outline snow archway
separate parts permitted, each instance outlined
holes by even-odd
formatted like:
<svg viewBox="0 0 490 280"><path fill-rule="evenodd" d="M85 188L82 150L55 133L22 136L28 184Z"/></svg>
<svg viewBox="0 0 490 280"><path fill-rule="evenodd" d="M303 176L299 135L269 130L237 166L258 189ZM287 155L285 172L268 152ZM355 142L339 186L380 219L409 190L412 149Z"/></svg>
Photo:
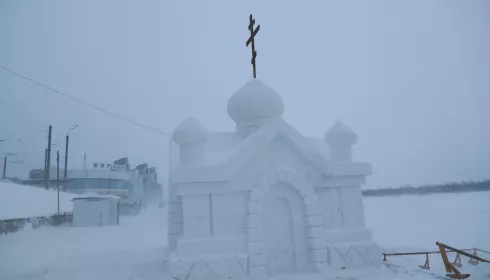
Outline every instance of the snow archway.
<svg viewBox="0 0 490 280"><path fill-rule="evenodd" d="M327 267L327 261L328 257L324 238L325 234L322 217L318 205L318 199L314 190L304 178L304 177L294 170L279 170L271 169L261 176L258 181L256 186L251 190L248 211L247 237L249 260L249 273L253 275L265 274L267 270L267 259L265 251L267 246L264 231L264 203L268 202L267 198L272 188L280 187L283 184L289 185L296 191L299 198L301 200L303 209L302 222L305 228L307 249L309 262L314 264L316 270L322 270ZM289 246L295 246L294 243Z"/></svg>

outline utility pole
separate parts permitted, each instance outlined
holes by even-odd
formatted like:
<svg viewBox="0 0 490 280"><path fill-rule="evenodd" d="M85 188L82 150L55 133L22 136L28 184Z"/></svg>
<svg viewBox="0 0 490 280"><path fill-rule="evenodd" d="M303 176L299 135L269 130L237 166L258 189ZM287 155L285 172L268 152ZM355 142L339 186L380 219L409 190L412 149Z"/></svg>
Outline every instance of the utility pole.
<svg viewBox="0 0 490 280"><path fill-rule="evenodd" d="M4 157L3 173L3 179L6 179L6 174L7 160L7 156Z"/></svg>
<svg viewBox="0 0 490 280"><path fill-rule="evenodd" d="M45 153L44 168L44 180L46 180L47 164L47 148L45 149Z"/></svg>
<svg viewBox="0 0 490 280"><path fill-rule="evenodd" d="M59 151L57 151L57 208L58 216L60 213L60 206L59 193L60 189L59 174Z"/></svg>
<svg viewBox="0 0 490 280"><path fill-rule="evenodd" d="M66 191L67 189L67 173L68 155L68 149L69 137L67 132L66 139L65 154L64 171L64 179L63 190Z"/></svg>
<svg viewBox="0 0 490 280"><path fill-rule="evenodd" d="M85 172L84 188L85 190L87 187L87 172L86 163L87 155L85 152L84 157L84 174Z"/></svg>
<svg viewBox="0 0 490 280"><path fill-rule="evenodd" d="M51 149L51 143L52 127L53 126L49 125L49 129L48 144L47 153L46 168L45 187L47 189L49 189L50 171L51 162L50 164Z"/></svg>
<svg viewBox="0 0 490 280"><path fill-rule="evenodd" d="M67 167L68 161L68 155L69 137L69 132L74 129L78 127L78 125L75 126L69 129L66 135L66 139L65 154L64 175L65 181L66 183L67 175L67 171L68 165Z"/></svg>
<svg viewBox="0 0 490 280"><path fill-rule="evenodd" d="M64 177L66 183L67 176L67 172L68 156L68 150L69 140L69 136L67 133L66 138L65 155L64 172Z"/></svg>

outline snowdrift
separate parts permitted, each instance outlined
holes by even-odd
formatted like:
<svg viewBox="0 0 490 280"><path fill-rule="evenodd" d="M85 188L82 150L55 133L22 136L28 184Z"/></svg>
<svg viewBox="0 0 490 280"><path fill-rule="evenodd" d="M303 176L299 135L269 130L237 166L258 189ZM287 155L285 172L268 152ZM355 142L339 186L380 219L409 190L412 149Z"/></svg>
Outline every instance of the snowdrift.
<svg viewBox="0 0 490 280"><path fill-rule="evenodd" d="M0 182L0 220L25 218L32 217L48 216L57 213L57 191L53 190L46 190L42 188L11 183ZM75 194L60 192L60 212L71 212L73 207L71 200L75 197L79 197Z"/></svg>

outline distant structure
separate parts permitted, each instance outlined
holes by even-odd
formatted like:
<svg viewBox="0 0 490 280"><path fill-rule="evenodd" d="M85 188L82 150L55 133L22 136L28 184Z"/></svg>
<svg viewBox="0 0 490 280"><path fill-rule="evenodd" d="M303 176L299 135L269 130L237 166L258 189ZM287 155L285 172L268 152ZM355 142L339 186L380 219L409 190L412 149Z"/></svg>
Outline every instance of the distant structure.
<svg viewBox="0 0 490 280"><path fill-rule="evenodd" d="M163 201L163 192L162 185L158 182L157 171L155 167L149 167L147 163L138 165L132 169L128 157L124 157L112 162L93 162L83 169L75 170L66 170L67 177L60 180L63 191L78 193L96 193L100 195L115 195L121 197L120 205L122 214L136 214L145 205L151 203L158 203ZM43 178L44 174L44 169L34 169L29 172L29 179L22 182L24 184L41 186L44 182ZM48 182L51 187L56 186L56 172L52 172Z"/></svg>

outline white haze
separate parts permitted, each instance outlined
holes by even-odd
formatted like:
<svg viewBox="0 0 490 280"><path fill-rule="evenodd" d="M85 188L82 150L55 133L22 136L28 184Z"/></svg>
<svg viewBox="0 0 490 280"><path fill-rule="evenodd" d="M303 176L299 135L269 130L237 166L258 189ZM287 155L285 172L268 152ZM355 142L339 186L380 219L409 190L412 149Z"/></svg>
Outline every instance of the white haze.
<svg viewBox="0 0 490 280"><path fill-rule="evenodd" d="M226 112L227 99L251 77L250 50L245 45L249 13L253 13L261 29L256 40L258 77L281 94L286 106L285 119L305 135L322 137L335 120L340 119L359 134L360 140L354 151L356 159L370 161L376 174L369 178L368 187L489 179L490 155L490 2L485 0L465 1L240 1L52 1L0 1L0 64L83 100L163 131L170 132L187 116L195 116L211 130L226 131L235 129ZM110 161L128 155L133 164L147 162L158 167L160 178L165 176L168 139L164 136L134 126L57 95L0 70L0 99L14 108L16 113L0 104L0 139L8 139L0 147L0 152L17 152L25 165L9 165L9 175L25 175L30 168L42 167L47 133L41 132L47 128L33 121L54 125L53 143L58 143L63 157L65 132L75 124L80 126L71 133L70 168L81 168L85 151L90 160ZM58 147L53 146L53 160Z"/></svg>

